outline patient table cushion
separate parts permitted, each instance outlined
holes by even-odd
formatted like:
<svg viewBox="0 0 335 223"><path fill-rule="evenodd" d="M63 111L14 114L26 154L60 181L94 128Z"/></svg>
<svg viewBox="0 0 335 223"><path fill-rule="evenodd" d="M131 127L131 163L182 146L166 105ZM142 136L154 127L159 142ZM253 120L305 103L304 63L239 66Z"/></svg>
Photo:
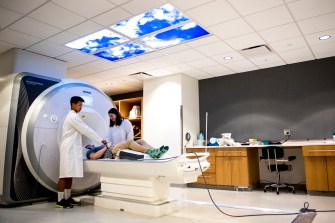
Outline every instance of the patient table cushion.
<svg viewBox="0 0 335 223"><path fill-rule="evenodd" d="M134 160L143 159L145 158L145 154L138 152L130 150L122 150L118 152L118 157L119 159L123 159Z"/></svg>

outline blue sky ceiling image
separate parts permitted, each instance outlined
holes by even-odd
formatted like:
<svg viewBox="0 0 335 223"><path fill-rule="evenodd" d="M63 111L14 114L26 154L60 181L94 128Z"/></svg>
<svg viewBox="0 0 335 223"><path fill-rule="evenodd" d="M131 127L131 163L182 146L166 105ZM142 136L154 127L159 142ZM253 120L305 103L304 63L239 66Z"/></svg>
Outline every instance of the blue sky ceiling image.
<svg viewBox="0 0 335 223"><path fill-rule="evenodd" d="M112 61L116 61L160 49L176 45L194 39L204 36L209 35L207 31L184 15L180 11L169 4L167 4L113 25L109 27L111 29L104 29L95 33L86 36L66 44L64 44L68 47Z"/></svg>

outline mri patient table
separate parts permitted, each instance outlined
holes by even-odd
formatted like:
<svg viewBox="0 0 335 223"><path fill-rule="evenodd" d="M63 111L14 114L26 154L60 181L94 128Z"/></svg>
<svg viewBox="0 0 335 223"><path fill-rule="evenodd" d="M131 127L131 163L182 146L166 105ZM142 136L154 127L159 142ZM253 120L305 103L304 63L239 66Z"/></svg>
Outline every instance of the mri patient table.
<svg viewBox="0 0 335 223"><path fill-rule="evenodd" d="M201 174L200 165L203 171L207 170L210 165L207 159L210 153L197 153L199 162L194 153L190 153L176 157L158 160L110 160L106 159L102 160L88 160L84 161L84 172L100 173L101 188L102 194L95 197L94 205L106 208L130 212L150 216L159 216L171 213L178 209L178 205L176 201L168 199L169 191L171 183L178 184L194 183Z"/></svg>

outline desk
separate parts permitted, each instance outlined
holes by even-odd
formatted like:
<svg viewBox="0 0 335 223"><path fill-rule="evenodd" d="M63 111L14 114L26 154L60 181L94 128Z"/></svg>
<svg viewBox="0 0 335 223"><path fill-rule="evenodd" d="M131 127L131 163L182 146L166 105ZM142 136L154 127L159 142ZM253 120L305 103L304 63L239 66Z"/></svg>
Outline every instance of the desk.
<svg viewBox="0 0 335 223"><path fill-rule="evenodd" d="M270 145L252 145L250 146L208 146L207 150L210 154L209 161L212 165L204 174L207 183L213 185L235 186L244 187L250 187L259 182L259 160L258 149L269 146ZM330 140L319 140L317 141L290 141L280 145L273 145L283 147L286 149L301 149L304 160L306 183L307 191L335 191L335 142ZM191 147L187 148L187 152L200 152L205 150L205 146L199 146L197 147ZM199 176L197 183L203 184L203 178Z"/></svg>

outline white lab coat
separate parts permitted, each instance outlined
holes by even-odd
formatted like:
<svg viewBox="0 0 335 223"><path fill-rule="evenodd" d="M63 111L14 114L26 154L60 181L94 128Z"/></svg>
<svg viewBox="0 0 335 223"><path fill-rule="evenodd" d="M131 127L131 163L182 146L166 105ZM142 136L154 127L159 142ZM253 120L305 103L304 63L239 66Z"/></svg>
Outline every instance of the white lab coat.
<svg viewBox="0 0 335 223"><path fill-rule="evenodd" d="M63 132L62 141L60 147L60 171L59 176L60 178L75 177L83 177L83 167L82 144L82 134L100 144L103 139L99 135L84 123L75 111L70 110L65 119L63 126Z"/></svg>
<svg viewBox="0 0 335 223"><path fill-rule="evenodd" d="M122 125L118 126L109 127L107 136L106 137L107 142L111 143L111 145L115 145L119 143L121 143L128 140L133 140L134 138L133 128L131 123L129 120L125 119L124 119L121 124Z"/></svg>

